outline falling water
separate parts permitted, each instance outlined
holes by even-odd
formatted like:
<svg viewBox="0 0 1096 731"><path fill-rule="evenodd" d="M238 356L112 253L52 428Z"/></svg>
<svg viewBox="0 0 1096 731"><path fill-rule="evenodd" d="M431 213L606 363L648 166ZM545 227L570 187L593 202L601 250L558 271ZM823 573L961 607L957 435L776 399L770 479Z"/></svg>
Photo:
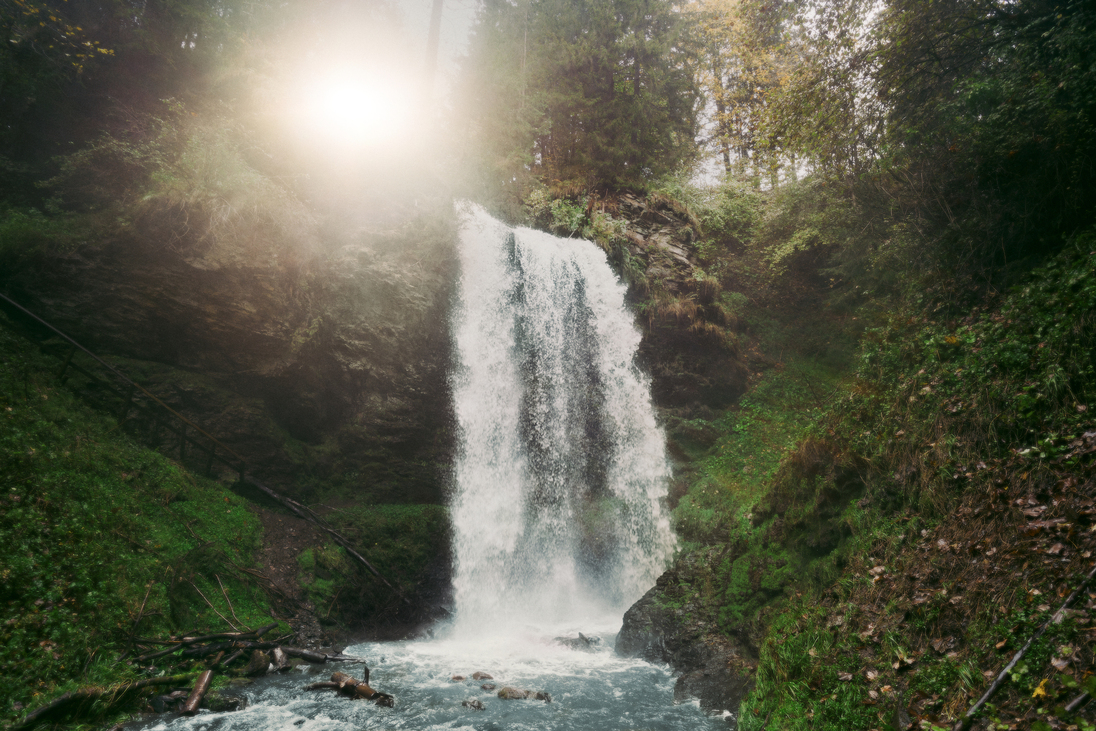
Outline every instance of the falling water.
<svg viewBox="0 0 1096 731"><path fill-rule="evenodd" d="M328 677L331 666L318 665L269 676L240 691L251 703L245 711L218 713L203 711L192 719L167 713L142 724L149 731L350 731L390 729L496 731L589 731L615 729L726 731L732 714L706 715L695 701L675 702L672 669L615 655L612 646L625 608L651 586L671 556L675 542L662 503L668 475L663 438L653 418L647 381L633 361L640 337L624 304L624 289L599 249L587 241L561 239L531 230L507 228L471 205L462 212L461 254L463 271L452 323L458 352L452 378L460 440L452 502L457 616L452 626L439 626L434 638L351 645L345 652L368 660L371 685L397 698L393 709L301 689L307 682ZM488 670L495 683L550 693L552 702L504 700L470 674ZM584 651L554 640L558 634L574 638L579 630L590 640ZM349 663L338 668L361 678L363 668Z"/></svg>
<svg viewBox="0 0 1096 731"><path fill-rule="evenodd" d="M457 353L452 382L459 432L452 506L455 562L454 583L458 627L482 626L483 621L544 624L569 618L615 614L616 618L650 586L668 563L675 541L663 503L669 472L663 436L655 422L648 381L634 363L640 335L624 302L625 288L598 247L585 240L565 239L529 229L507 227L470 204L462 212L460 251L462 274L452 320Z"/></svg>

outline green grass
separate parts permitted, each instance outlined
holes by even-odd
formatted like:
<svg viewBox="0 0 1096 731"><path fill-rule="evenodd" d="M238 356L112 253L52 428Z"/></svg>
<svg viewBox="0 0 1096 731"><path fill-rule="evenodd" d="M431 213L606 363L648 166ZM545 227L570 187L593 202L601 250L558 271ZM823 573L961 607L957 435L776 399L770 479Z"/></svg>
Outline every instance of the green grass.
<svg viewBox="0 0 1096 731"><path fill-rule="evenodd" d="M55 381L56 364L12 332L6 319L0 319L0 567L0 672L7 681L0 690L0 717L16 718L16 703L30 709L65 691L90 683L110 683L133 675L131 668L116 661L134 636L160 636L172 632L210 629L229 630L229 623L256 627L271 622L265 596L240 568L252 568L262 535L261 525L243 500L218 483L195 477L163 456L134 444L112 420L86 407Z"/></svg>

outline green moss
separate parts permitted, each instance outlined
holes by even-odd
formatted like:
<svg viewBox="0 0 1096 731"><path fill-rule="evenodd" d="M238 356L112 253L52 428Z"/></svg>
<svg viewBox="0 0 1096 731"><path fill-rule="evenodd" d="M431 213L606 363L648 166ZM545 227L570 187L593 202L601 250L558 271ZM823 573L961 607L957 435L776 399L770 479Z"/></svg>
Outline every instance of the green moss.
<svg viewBox="0 0 1096 731"><path fill-rule="evenodd" d="M4 319L0 323L0 567L0 669L7 680L0 692L0 714L12 719L16 701L31 708L66 690L91 682L108 683L128 677L130 669L114 661L132 636L155 636L174 631L229 628L227 622L255 627L271 621L264 594L243 569L253 567L263 528L243 500L217 483L193 476L169 460L130 441L111 420L89 409L54 380L55 364L13 333Z"/></svg>

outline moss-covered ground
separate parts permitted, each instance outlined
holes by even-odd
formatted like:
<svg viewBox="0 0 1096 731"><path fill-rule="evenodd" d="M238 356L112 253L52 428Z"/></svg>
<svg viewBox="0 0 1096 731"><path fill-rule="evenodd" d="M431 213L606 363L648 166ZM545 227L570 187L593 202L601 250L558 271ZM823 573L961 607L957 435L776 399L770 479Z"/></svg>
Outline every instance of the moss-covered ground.
<svg viewBox="0 0 1096 731"><path fill-rule="evenodd" d="M1045 624L1051 623L976 720L980 728L1092 729L1093 710L1065 711L1070 701L1096 689L1091 622L1096 618L1096 586L1090 586L1067 613L1055 612L1093 567L1096 429L1090 409L1096 390L1096 236L1082 233L1008 292L985 297L977 307L929 310L915 296L867 322L855 361L844 374L785 357L785 368L768 371L739 404L710 425L720 432L712 448L697 458L696 476L674 512L681 532L710 562L704 593L725 632L751 632L760 649L755 688L739 710L742 729L797 729L950 728L985 690L1019 648Z"/></svg>
<svg viewBox="0 0 1096 731"><path fill-rule="evenodd" d="M196 477L168 459L133 442L112 418L94 411L59 384L57 362L14 333L6 319L0 322L0 559L0 667L5 681L0 692L0 713L8 721L62 693L84 685L107 684L147 672L119 660L135 653L139 638L205 630L230 631L233 626L256 628L272 621L266 597L249 574L262 538L262 528L245 501L218 483Z"/></svg>

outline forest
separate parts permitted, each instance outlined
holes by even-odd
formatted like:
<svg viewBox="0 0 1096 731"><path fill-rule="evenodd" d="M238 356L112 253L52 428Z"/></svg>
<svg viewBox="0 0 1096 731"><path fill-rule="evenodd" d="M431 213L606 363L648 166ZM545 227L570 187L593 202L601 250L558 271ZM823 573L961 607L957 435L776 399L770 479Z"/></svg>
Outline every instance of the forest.
<svg viewBox="0 0 1096 731"><path fill-rule="evenodd" d="M439 619L447 595L446 497L454 444L446 313L456 279L453 201L476 201L503 222L595 242L626 285L673 471L667 502L678 544L673 566L628 614L665 649L633 653L673 667L707 711L728 710L740 729L1096 729L1096 559L1096 38L1096 5L1072 0L481 0L458 57L449 64L401 3L318 0L0 0L0 292L69 332L188 418L212 426L263 482L324 515L341 544L215 468L118 407L86 406L93 383L57 377L48 337L5 304L0 339L0 676L0 717L15 729L28 712L80 687L113 687L145 677L140 639L200 630L267 626L330 646L372 633L390 640ZM148 705L145 695L125 693L33 722L109 727ZM351 542L386 574L381 586L347 552Z"/></svg>

